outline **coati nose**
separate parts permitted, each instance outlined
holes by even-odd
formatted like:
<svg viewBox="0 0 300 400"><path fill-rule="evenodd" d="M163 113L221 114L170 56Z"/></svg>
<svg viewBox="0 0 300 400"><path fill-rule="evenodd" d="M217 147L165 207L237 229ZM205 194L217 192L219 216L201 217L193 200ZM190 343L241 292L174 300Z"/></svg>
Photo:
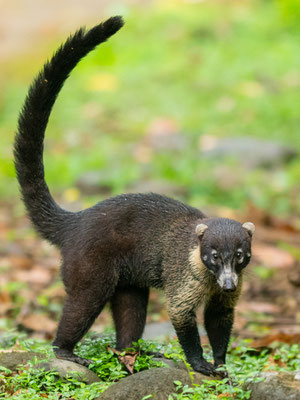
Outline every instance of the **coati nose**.
<svg viewBox="0 0 300 400"><path fill-rule="evenodd" d="M224 282L223 289L224 291L229 292L233 292L236 288L236 286L231 278L226 278Z"/></svg>

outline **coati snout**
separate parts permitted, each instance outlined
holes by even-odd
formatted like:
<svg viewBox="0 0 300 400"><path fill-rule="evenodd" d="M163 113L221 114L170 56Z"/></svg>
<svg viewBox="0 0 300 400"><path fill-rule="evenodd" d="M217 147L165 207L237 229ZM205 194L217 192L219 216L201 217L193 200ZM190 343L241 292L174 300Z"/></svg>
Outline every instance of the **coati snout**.
<svg viewBox="0 0 300 400"><path fill-rule="evenodd" d="M200 243L200 250L202 262L215 277L221 289L227 292L234 292L238 286L239 276L243 268L247 266L251 257L251 238L255 229L254 224L247 222L242 224L234 220L223 218L206 219L203 223L197 225L196 230Z"/></svg>
<svg viewBox="0 0 300 400"><path fill-rule="evenodd" d="M224 363L234 317L234 308L240 293L242 269L248 264L251 255L250 244L254 226L250 223L241 224L232 220L213 218L209 219L198 209L161 195L152 193L120 195L100 202L92 207L75 213L64 210L54 200L45 181L43 160L44 134L53 105L66 79L79 61L99 44L105 41L123 26L123 18L116 16L88 30L81 29L67 39L33 81L20 114L14 148L15 166L24 202L33 225L42 236L60 249L62 257L62 276L67 294L54 345L55 356L88 366L91 361L82 358L73 353L75 345L89 329L105 305L110 302L116 330L116 347L120 350L130 346L141 338L145 324L150 287L164 289L168 312L187 359L193 369L207 375L215 375L217 366ZM196 319L196 310L202 302L204 306L204 317L205 327L213 351L214 365L204 360Z"/></svg>

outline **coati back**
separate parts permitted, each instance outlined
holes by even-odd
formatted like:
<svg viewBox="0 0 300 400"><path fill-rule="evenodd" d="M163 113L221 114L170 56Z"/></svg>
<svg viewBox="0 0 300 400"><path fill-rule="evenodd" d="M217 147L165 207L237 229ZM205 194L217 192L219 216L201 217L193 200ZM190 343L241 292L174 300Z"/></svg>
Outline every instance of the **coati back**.
<svg viewBox="0 0 300 400"><path fill-rule="evenodd" d="M59 207L53 199L45 182L43 160L44 134L54 102L70 72L85 55L120 29L123 24L122 17L113 17L89 30L80 29L62 45L33 81L20 114L14 149L15 165L23 199L30 218L37 231L50 242L60 248L62 256L62 275L67 295L54 344L57 357L88 365L91 361L76 356L73 352L74 346L88 330L106 303L110 302L117 335L117 349L127 348L142 336L146 318L146 312L150 287L162 288L165 292L168 311L187 359L194 369L208 375L216 373L215 368L224 362L233 321L234 307L241 289L242 271L251 259L251 238L255 225L222 218L208 218L199 210L167 197L156 194L125 194L105 200L88 209L75 213L66 211ZM213 350L215 366L204 360L195 318L195 310L202 302L204 306L205 327Z"/></svg>

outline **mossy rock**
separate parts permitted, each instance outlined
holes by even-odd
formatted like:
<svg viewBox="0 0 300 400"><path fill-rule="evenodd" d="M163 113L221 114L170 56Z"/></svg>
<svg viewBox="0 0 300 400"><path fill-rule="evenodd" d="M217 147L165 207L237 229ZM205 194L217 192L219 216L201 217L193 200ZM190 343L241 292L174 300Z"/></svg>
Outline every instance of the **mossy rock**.
<svg viewBox="0 0 300 400"><path fill-rule="evenodd" d="M271 372L262 373L260 376L264 378L261 382L252 382L245 387L252 390L250 400L300 400L300 371L295 371L291 372L285 371L275 371Z"/></svg>
<svg viewBox="0 0 300 400"><path fill-rule="evenodd" d="M156 368L143 371L125 378L108 388L101 396L96 399L101 400L140 400L145 396L152 394L151 400L167 400L169 395L177 391L174 381L180 381L184 385L192 386L191 378L188 372L182 369L165 367L160 368ZM193 376L194 383L201 384L203 380L212 379L199 373L195 373Z"/></svg>

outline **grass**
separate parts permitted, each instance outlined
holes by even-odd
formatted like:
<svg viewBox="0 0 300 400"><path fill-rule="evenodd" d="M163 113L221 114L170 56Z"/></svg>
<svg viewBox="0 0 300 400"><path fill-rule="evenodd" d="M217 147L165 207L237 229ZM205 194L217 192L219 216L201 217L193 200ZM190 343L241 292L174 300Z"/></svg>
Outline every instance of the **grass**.
<svg viewBox="0 0 300 400"><path fill-rule="evenodd" d="M230 1L226 3L213 1L196 3L172 2L160 2L144 10L132 8L126 17L126 25L118 34L80 63L65 86L54 108L47 134L45 159L47 180L52 191L59 193L74 187L79 176L85 171L101 169L114 194L127 190L133 182L149 180L166 180L187 188L186 201L201 208L209 203L234 208L243 208L250 200L258 207L282 214L299 213L299 202L294 200L299 195L300 159L271 171L265 170L243 171L237 164L230 167L237 180L235 187L220 183L214 172L219 164L202 158L198 146L199 140L205 135L221 138L231 136L249 136L277 141L300 149L299 122L299 96L300 76L299 29L289 16L297 5L292 1ZM27 85L36 71L36 64L28 57L5 65L9 79L1 81L2 89L0 108L0 131L2 142L0 153L0 197L7 200L18 192L14 176L11 147L18 112L26 92ZM186 138L187 146L179 150L152 151L148 162L142 162L137 154L153 121L159 118L173 121ZM31 54L42 63L64 38L59 38L47 45L43 51L34 49ZM95 199L85 198L84 203L91 204Z"/></svg>
<svg viewBox="0 0 300 400"><path fill-rule="evenodd" d="M83 343L77 345L77 353L82 356L94 360L94 364L90 368L100 377L101 382L90 385L77 381L74 377L60 378L55 371L44 371L35 367L35 362L29 363L29 365L18 368L17 372L13 372L2 367L0 375L0 398L9 398L13 400L42 399L42 398L67 400L68 399L82 399L93 400L115 382L127 376L128 372L111 350L107 352L107 346L114 345L114 339L110 334L97 339L89 335ZM177 390L169 399L188 400L206 399L215 400L221 397L225 399L249 399L250 391L243 388L246 383L262 380L258 373L265 371L281 370L290 371L300 369L299 345L277 345L272 349L266 349L261 352L251 349L251 341L239 341L237 346L229 350L227 365L233 384L229 384L229 379L204 381L202 385L194 384L189 388L182 385L180 381L175 382ZM163 351L167 357L178 361L184 360L182 350L177 341L172 341L164 345L153 342L147 342L140 339L139 346L143 351ZM46 358L53 357L51 346L44 342L23 338L18 335L18 347L30 351L36 351L44 353ZM135 372L151 368L165 366L162 362L153 361L151 356L139 355L135 363ZM15 343L16 337L7 335L5 349ZM207 359L213 358L210 351L207 347L205 350ZM193 380L193 373L190 369L190 375Z"/></svg>

